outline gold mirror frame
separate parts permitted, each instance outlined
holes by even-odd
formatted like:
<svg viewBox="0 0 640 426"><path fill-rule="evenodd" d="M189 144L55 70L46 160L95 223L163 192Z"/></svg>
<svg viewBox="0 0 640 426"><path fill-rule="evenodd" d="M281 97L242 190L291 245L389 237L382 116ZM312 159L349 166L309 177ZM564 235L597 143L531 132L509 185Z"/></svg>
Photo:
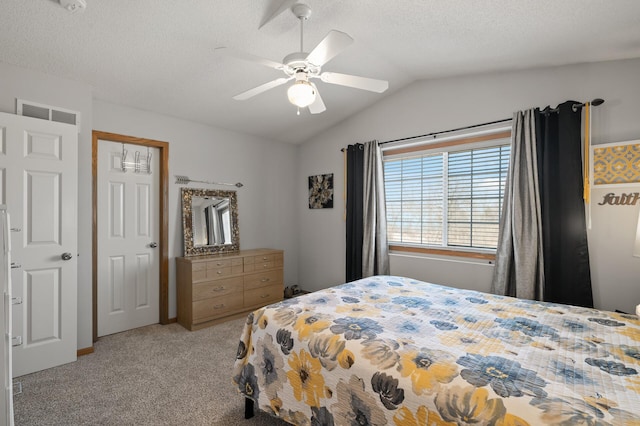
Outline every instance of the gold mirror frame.
<svg viewBox="0 0 640 426"><path fill-rule="evenodd" d="M239 251L239 234L238 217L237 196L236 191L191 188L181 187L183 229L184 241L184 256L194 256L235 252ZM230 211L231 223L231 244L218 245L198 246L194 246L193 224L192 197L209 197L228 198Z"/></svg>

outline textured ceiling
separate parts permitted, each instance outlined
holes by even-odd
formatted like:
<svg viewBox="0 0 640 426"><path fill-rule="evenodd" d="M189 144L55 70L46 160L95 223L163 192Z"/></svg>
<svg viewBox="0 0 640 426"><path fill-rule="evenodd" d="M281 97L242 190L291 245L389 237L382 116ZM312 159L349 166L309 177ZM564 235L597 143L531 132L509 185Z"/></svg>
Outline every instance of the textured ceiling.
<svg viewBox="0 0 640 426"><path fill-rule="evenodd" d="M305 111L299 116L286 98L286 86L282 86L245 101L234 101L231 96L281 76L280 71L214 53L214 48L224 46L280 62L299 47L299 21L287 10L259 29L262 19L283 0L87 0L87 9L71 15L54 0L0 0L0 61L89 84L97 99L179 117L215 126L298 144L414 81L455 75L640 57L640 0L306 0L313 12L304 29L305 51L310 51L332 28L348 33L356 42L322 68L324 70L388 80L391 88L383 95L317 82L328 111L312 116Z"/></svg>

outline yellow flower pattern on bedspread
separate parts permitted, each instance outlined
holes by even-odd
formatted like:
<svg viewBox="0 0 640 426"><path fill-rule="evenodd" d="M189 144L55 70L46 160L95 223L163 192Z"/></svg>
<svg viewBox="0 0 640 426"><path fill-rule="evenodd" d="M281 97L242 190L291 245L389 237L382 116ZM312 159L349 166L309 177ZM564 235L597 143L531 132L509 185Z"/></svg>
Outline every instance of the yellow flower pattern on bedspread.
<svg viewBox="0 0 640 426"><path fill-rule="evenodd" d="M398 426L509 425L640 425L640 319L636 316L563 305L531 301L436 285L401 277L375 276L288 300L258 310L249 315L241 335L233 377L240 393L256 402L261 409L294 425L394 425Z"/></svg>

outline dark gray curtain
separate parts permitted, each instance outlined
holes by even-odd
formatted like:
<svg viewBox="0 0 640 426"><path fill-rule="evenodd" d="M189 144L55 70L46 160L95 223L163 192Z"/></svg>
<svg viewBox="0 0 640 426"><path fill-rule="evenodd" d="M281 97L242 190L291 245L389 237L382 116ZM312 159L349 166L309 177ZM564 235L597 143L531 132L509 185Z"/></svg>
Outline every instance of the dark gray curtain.
<svg viewBox="0 0 640 426"><path fill-rule="evenodd" d="M555 109L531 110L515 114L512 138L512 156L505 197L492 291L496 293L532 299L589 307L593 306L583 195L581 135L581 110L574 101L567 101Z"/></svg>
<svg viewBox="0 0 640 426"><path fill-rule="evenodd" d="M364 144L363 191L363 258L362 273L363 277L389 274L389 262L386 220L386 209L384 187L384 179L381 150L377 141L372 141Z"/></svg>
<svg viewBox="0 0 640 426"><path fill-rule="evenodd" d="M347 170L346 174L347 184L346 217L346 282L352 281L362 278L362 242L364 230L363 213L364 147L361 143L347 146Z"/></svg>
<svg viewBox="0 0 640 426"><path fill-rule="evenodd" d="M582 114L580 109L573 106L582 105L574 101L568 101L558 106L557 112L547 108L541 111L536 111L537 135L538 139L537 150L542 218L545 285L544 287L545 301L589 307L593 307L593 302L583 194L581 133Z"/></svg>
<svg viewBox="0 0 640 426"><path fill-rule="evenodd" d="M386 220L383 171L381 154L378 142L373 141L362 144L348 145L347 150L347 204L346 227L346 282L369 276L389 274L389 263L388 248L386 236Z"/></svg>
<svg viewBox="0 0 640 426"><path fill-rule="evenodd" d="M492 286L492 292L532 300L543 300L544 272L544 263L541 231L541 214L538 181L538 165L536 147L536 114L534 110L514 113L512 129L511 156L506 184L496 261Z"/></svg>

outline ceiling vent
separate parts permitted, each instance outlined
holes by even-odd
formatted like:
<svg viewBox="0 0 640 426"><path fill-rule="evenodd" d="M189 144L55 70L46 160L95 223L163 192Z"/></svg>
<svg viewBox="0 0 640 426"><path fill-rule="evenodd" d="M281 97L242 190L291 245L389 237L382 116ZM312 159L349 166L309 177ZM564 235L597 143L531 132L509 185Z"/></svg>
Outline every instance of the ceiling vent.
<svg viewBox="0 0 640 426"><path fill-rule="evenodd" d="M19 99L17 100L16 114L24 116L69 124L76 125L78 128L78 133L80 133L81 116L80 112L47 105Z"/></svg>

